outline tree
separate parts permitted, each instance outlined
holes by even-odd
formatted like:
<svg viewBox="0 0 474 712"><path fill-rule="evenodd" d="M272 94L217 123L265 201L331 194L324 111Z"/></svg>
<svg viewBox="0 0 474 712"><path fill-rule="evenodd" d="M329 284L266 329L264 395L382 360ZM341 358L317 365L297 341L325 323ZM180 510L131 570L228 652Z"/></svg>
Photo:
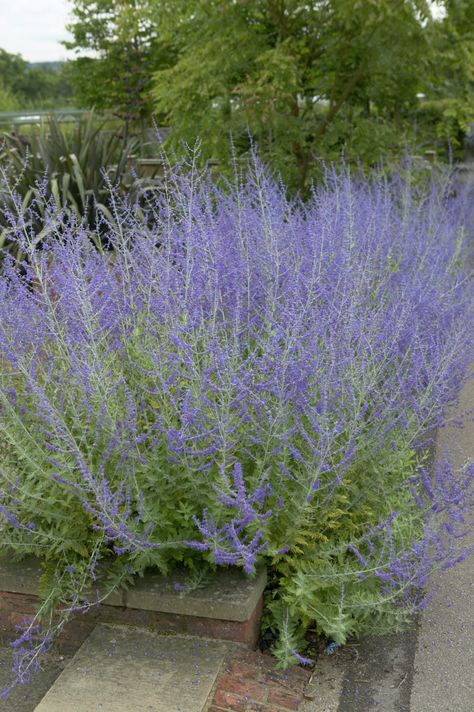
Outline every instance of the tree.
<svg viewBox="0 0 474 712"><path fill-rule="evenodd" d="M52 65L44 64L33 65L24 60L19 54L11 54L0 48L0 110L6 111L27 108L49 108L55 105L67 103L71 96L71 89L64 74L64 67L62 63Z"/></svg>
<svg viewBox="0 0 474 712"><path fill-rule="evenodd" d="M0 83L0 111L5 112L14 111L19 108L19 102L18 97L15 96L12 91L1 82Z"/></svg>
<svg viewBox="0 0 474 712"><path fill-rule="evenodd" d="M171 141L175 144L201 136L205 156L222 158L228 151L228 136L231 131L238 152L244 152L248 146L248 130L257 141L262 154L276 164L288 180L301 189L308 185L316 157L335 158L343 151L346 156L373 161L392 143L399 146L408 116L412 116L431 55L427 29L432 22L429 3L424 0L315 0L303 3L299 0L210 0L200 3L184 0L160 4L158 10L162 27L168 27L169 37L179 50L174 64L155 73L154 96L158 110L164 113L172 129Z"/></svg>
<svg viewBox="0 0 474 712"><path fill-rule="evenodd" d="M419 115L420 128L433 143L442 146L448 144L456 157L462 157L464 139L474 121L474 3L470 0L448 0L444 3L445 15L430 26L430 43L434 50L434 60L431 73L425 79L424 92L426 97Z"/></svg>
<svg viewBox="0 0 474 712"><path fill-rule="evenodd" d="M150 94L152 74L161 64L166 53L159 46L155 23L152 14L153 0L72 0L73 6L72 10L73 20L68 26L73 40L64 43L67 48L75 50L79 57L71 63L70 72L79 104L88 107L94 106L99 110L110 110L126 122L143 120L151 115L153 107Z"/></svg>

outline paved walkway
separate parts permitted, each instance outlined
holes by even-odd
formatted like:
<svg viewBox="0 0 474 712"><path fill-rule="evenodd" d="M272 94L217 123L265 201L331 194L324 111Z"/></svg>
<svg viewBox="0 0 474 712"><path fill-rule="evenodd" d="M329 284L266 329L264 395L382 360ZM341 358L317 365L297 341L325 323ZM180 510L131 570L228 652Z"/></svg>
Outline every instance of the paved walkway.
<svg viewBox="0 0 474 712"><path fill-rule="evenodd" d="M269 655L242 650L233 651L224 664L216 681L215 687L204 712L289 712L293 710L300 710L304 699L304 693L312 673L296 665L284 672L276 672L274 668L274 659Z"/></svg>
<svg viewBox="0 0 474 712"><path fill-rule="evenodd" d="M0 699L0 712L33 712L35 708L71 659L71 655L50 654L49 659L42 671L36 674L30 684L16 686L7 699ZM1 644L0 649L0 690L5 687L11 682L12 650L7 644Z"/></svg>
<svg viewBox="0 0 474 712"><path fill-rule="evenodd" d="M34 677L30 684L16 687L9 699L0 701L1 712L236 712L290 712L303 709L304 693L312 672L295 666L284 672L275 671L273 658L269 655L251 651L237 644L182 636L165 636L126 626L110 626L100 624L73 657L51 655L44 671ZM11 664L11 652L6 646L0 648L0 686L8 683Z"/></svg>
<svg viewBox="0 0 474 712"><path fill-rule="evenodd" d="M415 672L411 703L411 712L472 712L474 708L474 555L466 561L432 580L436 593L422 617L415 662ZM447 428L441 431L438 443L438 451L449 449L456 465L461 466L469 458L474 460L474 423L470 422L462 428ZM471 380L462 393L460 412L474 408L474 380ZM474 546L474 521L470 520L471 542Z"/></svg>

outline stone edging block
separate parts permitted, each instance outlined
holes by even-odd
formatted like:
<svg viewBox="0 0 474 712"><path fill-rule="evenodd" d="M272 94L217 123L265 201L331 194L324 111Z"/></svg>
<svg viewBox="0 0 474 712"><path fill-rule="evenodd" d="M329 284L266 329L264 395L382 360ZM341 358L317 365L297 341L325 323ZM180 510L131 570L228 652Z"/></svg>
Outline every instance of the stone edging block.
<svg viewBox="0 0 474 712"><path fill-rule="evenodd" d="M187 577L185 572L179 571L168 577L152 572L148 573L142 578L137 578L135 585L127 591L114 592L104 602L109 606L113 606L180 615L240 622L248 621L257 608L266 585L266 570L261 568L253 578L249 578L240 569L220 569L212 574L209 581L197 589L186 592ZM14 561L4 558L0 559L0 591L33 595L37 594L38 580L41 574L40 560L29 557L21 561Z"/></svg>

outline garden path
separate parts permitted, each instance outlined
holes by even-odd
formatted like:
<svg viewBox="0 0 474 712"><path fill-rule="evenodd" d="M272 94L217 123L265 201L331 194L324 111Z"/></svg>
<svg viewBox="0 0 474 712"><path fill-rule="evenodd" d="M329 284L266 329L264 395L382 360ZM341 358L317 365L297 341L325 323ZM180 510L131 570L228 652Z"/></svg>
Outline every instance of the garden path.
<svg viewBox="0 0 474 712"><path fill-rule="evenodd" d="M36 712L130 712L141 710L149 712L201 712L210 694L224 658L229 652L229 643L193 637L158 635L144 629L124 626L98 624L36 708Z"/></svg>
<svg viewBox="0 0 474 712"><path fill-rule="evenodd" d="M474 555L466 561L432 580L435 594L422 617L415 662L415 671L410 712L472 712L474 708ZM462 428L447 427L440 432L438 448L442 451L447 449L451 451L455 464L459 466L468 458L474 458L474 422L470 421ZM474 408L474 378L463 389L460 406L460 412ZM471 543L474 547L474 529L472 520L469 524L471 531Z"/></svg>

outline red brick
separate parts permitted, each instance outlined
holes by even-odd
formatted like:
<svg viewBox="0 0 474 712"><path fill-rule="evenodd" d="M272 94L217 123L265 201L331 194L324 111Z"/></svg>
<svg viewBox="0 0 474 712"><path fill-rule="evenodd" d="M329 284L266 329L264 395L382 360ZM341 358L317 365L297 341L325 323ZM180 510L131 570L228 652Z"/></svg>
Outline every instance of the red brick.
<svg viewBox="0 0 474 712"><path fill-rule="evenodd" d="M301 667L297 666L293 666L288 670L288 674L292 677L297 677L308 681L313 673L311 669Z"/></svg>
<svg viewBox="0 0 474 712"><path fill-rule="evenodd" d="M251 679L257 681L262 680L264 676L262 671L261 666L251 664L238 660L231 660L225 668L227 673L234 676L244 679Z"/></svg>
<svg viewBox="0 0 474 712"><path fill-rule="evenodd" d="M226 710L230 710L240 712L246 711L245 708L247 701L246 699L230 692L226 692L218 689L214 695L213 704Z"/></svg>
<svg viewBox="0 0 474 712"><path fill-rule="evenodd" d="M24 594L18 594L6 592L2 592L0 595L0 609L28 613L34 612L34 607L37 603L39 599L37 597Z"/></svg>
<svg viewBox="0 0 474 712"><path fill-rule="evenodd" d="M13 602L16 604L21 604L21 602L36 603L39 599L37 596L30 594L17 593L13 592L4 591L0 593L1 600Z"/></svg>
<svg viewBox="0 0 474 712"><path fill-rule="evenodd" d="M237 694L248 699L256 701L261 701L264 699L266 692L265 688L257 683L244 679L230 675L221 675L218 680L218 689L220 689Z"/></svg>
<svg viewBox="0 0 474 712"><path fill-rule="evenodd" d="M254 649L259 635L259 622L262 609L262 597L249 620L245 622L229 621L187 616L104 605L97 609L93 609L84 615L79 615L65 626L59 642L60 647L65 645L69 647L75 642L78 647L96 622L114 623L148 628L157 632L171 632L230 640ZM15 626L24 618L33 614L39 598L35 595L0 591L0 636L15 634Z"/></svg>
<svg viewBox="0 0 474 712"><path fill-rule="evenodd" d="M300 702L301 702L301 695L294 695L288 692L280 690L272 689L269 693L268 698L268 702L281 707L285 710L297 710Z"/></svg>
<svg viewBox="0 0 474 712"><path fill-rule="evenodd" d="M262 653L258 651L244 650L237 651L232 660L238 661L236 660L242 661L245 665L254 667L259 670L272 671L275 667L275 661L273 657Z"/></svg>
<svg viewBox="0 0 474 712"><path fill-rule="evenodd" d="M304 676L296 676L293 671L288 672L290 673L277 675L269 673L266 678L266 683L271 687L276 689L289 691L296 694L304 690L311 676L311 672L306 672Z"/></svg>
<svg viewBox="0 0 474 712"><path fill-rule="evenodd" d="M11 625L14 629L18 626L30 625L29 624L34 616L32 614L28 615L24 613L18 613L14 612L9 614L9 621Z"/></svg>

